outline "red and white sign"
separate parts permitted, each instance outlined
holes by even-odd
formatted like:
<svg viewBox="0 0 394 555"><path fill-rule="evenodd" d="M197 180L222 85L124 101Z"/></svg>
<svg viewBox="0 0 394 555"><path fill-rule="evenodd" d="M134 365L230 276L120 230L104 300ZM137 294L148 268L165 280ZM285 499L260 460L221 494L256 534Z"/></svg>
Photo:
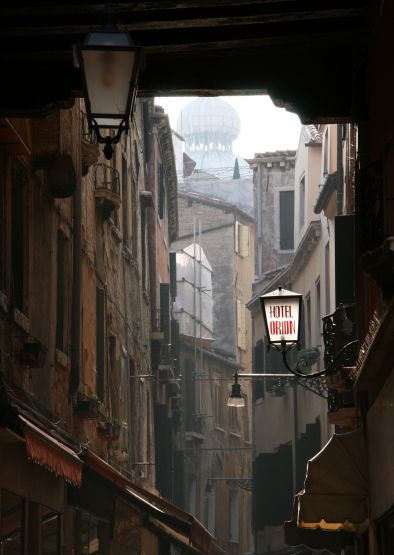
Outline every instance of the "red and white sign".
<svg viewBox="0 0 394 555"><path fill-rule="evenodd" d="M270 343L280 343L284 341L287 343L296 343L299 339L299 331L300 315L301 295L284 289L279 289L261 297L268 338Z"/></svg>

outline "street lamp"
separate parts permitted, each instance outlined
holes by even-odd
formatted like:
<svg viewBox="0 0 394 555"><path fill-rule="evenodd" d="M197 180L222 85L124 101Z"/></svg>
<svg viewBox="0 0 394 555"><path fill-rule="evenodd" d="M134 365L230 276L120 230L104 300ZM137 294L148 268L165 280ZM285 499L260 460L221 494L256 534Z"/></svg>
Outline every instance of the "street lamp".
<svg viewBox="0 0 394 555"><path fill-rule="evenodd" d="M317 359L319 351L315 348L301 349L294 369L287 363L287 354L295 345L299 350L302 295L279 287L278 289L260 297L268 342L268 349L272 347L281 352L284 365L290 374L239 374L235 373L231 393L228 400L228 406L236 406L241 407L245 406L238 378L253 379L287 379L291 378L301 380L301 385L304 381L304 387L326 398L322 391L322 385L319 379L333 371L339 358L346 354L348 350L356 344L359 340L353 340L345 344L336 352L328 366L320 371L306 374L300 369L309 368Z"/></svg>
<svg viewBox="0 0 394 555"><path fill-rule="evenodd" d="M269 345L271 345L278 349L290 348L295 345L299 345L300 335L300 324L302 295L279 287L278 289L260 297Z"/></svg>
<svg viewBox="0 0 394 555"><path fill-rule="evenodd" d="M77 48L79 65L82 75L86 108L89 127L95 131L98 142L104 144L104 154L107 159L111 159L113 152L113 145L119 142L122 132L129 129L129 118L133 108L137 92L141 55L141 48L135 46L128 32L119 30L109 16L109 20L101 30L90 32L82 45Z"/></svg>
<svg viewBox="0 0 394 555"><path fill-rule="evenodd" d="M232 386L231 392L229 396L227 406L241 408L245 406L245 403L244 398L241 391L241 387L239 383L238 382L238 374L237 371L234 375L234 380L235 380Z"/></svg>

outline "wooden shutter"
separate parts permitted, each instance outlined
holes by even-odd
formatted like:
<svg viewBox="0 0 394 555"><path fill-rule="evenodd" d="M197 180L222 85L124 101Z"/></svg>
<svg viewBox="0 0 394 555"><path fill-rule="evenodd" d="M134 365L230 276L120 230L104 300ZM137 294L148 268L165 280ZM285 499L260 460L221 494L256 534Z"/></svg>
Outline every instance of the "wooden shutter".
<svg viewBox="0 0 394 555"><path fill-rule="evenodd" d="M105 294L104 289L97 287L96 290L96 393L100 400L104 401L105 369Z"/></svg>

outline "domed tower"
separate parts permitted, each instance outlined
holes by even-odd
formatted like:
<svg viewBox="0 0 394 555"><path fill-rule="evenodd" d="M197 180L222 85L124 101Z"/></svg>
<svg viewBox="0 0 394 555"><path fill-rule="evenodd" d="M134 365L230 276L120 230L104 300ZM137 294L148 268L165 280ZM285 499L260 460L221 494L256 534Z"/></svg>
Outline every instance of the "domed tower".
<svg viewBox="0 0 394 555"><path fill-rule="evenodd" d="M241 124L239 116L235 109L227 102L217 97L201 97L192 101L183 108L177 120L177 132L185 139L185 151L196 163L196 169L212 173L218 177L227 178L233 176L235 165L237 158L240 171L245 170L249 173L249 166L243 159L236 156L232 150L234 140L239 136Z"/></svg>

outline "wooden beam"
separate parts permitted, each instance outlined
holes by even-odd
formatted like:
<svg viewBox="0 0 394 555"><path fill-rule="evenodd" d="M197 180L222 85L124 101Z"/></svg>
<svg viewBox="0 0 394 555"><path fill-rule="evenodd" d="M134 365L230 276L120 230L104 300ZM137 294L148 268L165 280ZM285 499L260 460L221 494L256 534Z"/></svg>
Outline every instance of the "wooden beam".
<svg viewBox="0 0 394 555"><path fill-rule="evenodd" d="M343 23L350 19L365 17L365 10L361 8L344 8L346 9L302 11L256 15L251 15L232 17L205 17L184 19L137 21L124 22L124 26L131 32L147 31L199 29L226 27L239 27L251 25L283 24L300 22L303 24L318 21L338 19ZM22 37L70 35L83 35L93 30L101 29L101 24L73 24L53 25L49 23L45 25L35 26L33 21L32 25L8 26L4 27L1 32L3 38L10 37Z"/></svg>

